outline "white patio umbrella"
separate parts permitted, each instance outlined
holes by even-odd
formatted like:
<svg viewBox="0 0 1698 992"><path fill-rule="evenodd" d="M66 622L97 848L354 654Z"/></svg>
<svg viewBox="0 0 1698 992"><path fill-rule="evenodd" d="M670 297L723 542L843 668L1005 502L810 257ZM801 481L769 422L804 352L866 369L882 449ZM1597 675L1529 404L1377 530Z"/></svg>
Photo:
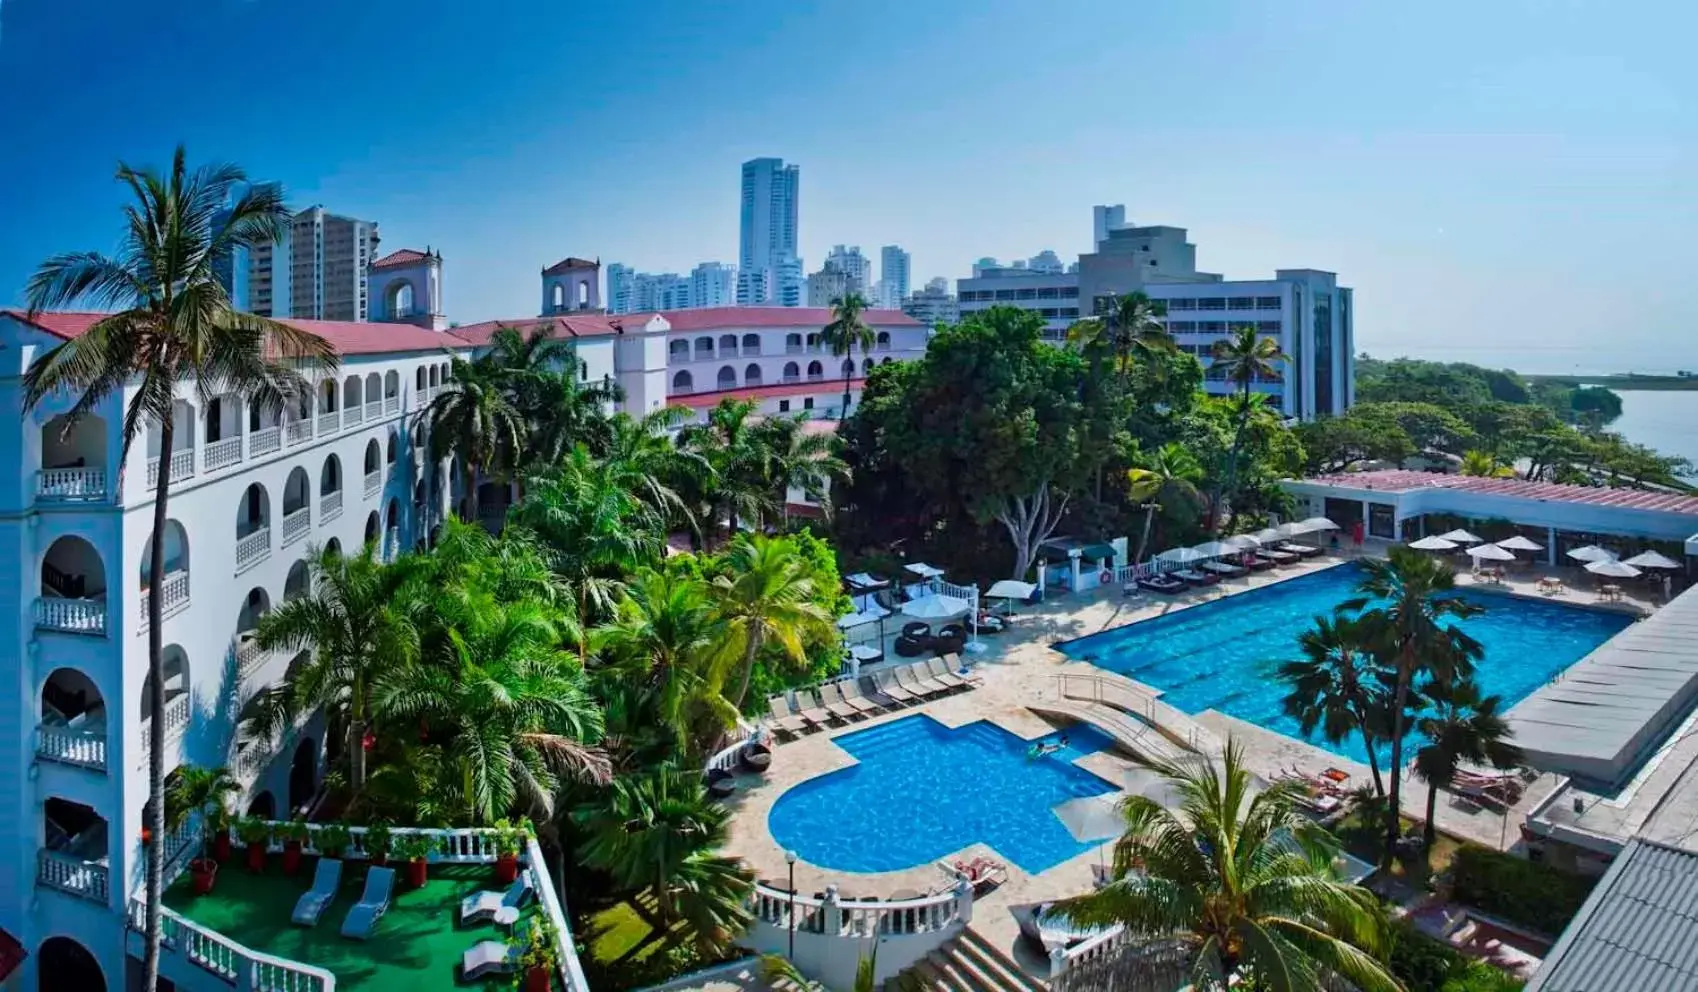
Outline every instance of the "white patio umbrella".
<svg viewBox="0 0 1698 992"><path fill-rule="evenodd" d="M1218 541L1208 541L1191 549L1206 558L1215 558L1237 553L1237 548L1224 542Z"/></svg>
<svg viewBox="0 0 1698 992"><path fill-rule="evenodd" d="M1613 558L1594 561L1585 566L1587 571L1600 576L1616 578L1633 578L1642 574L1638 568Z"/></svg>
<svg viewBox="0 0 1698 992"><path fill-rule="evenodd" d="M902 614L920 620L931 620L952 618L968 611L971 605L967 599L944 595L931 595L910 600L902 605Z"/></svg>
<svg viewBox="0 0 1698 992"><path fill-rule="evenodd" d="M1222 543L1241 551L1257 549L1263 543L1258 537L1252 534L1240 534L1226 538Z"/></svg>
<svg viewBox="0 0 1698 992"><path fill-rule="evenodd" d="M1675 569L1682 568L1681 564L1655 551L1646 551L1625 560L1625 564L1641 568L1662 569Z"/></svg>
<svg viewBox="0 0 1698 992"><path fill-rule="evenodd" d="M1589 545L1567 551L1567 556L1572 559L1583 562L1597 562L1613 560L1617 557L1614 553L1595 545Z"/></svg>
<svg viewBox="0 0 1698 992"><path fill-rule="evenodd" d="M1051 809L1078 842L1087 842L1118 838L1126 829L1125 816L1119 811L1119 793L1111 793L1069 800L1057 805Z"/></svg>
<svg viewBox="0 0 1698 992"><path fill-rule="evenodd" d="M1456 542L1460 544L1475 544L1481 542L1482 538L1464 529L1459 528L1440 535L1443 539Z"/></svg>
<svg viewBox="0 0 1698 992"><path fill-rule="evenodd" d="M1156 556L1156 560L1167 563L1184 565L1207 559L1207 555L1199 554L1194 548L1182 547L1168 550Z"/></svg>
<svg viewBox="0 0 1698 992"><path fill-rule="evenodd" d="M1309 532L1339 529L1338 525L1326 517L1322 516L1317 516L1300 521L1296 526L1303 528L1304 532Z"/></svg>
<svg viewBox="0 0 1698 992"><path fill-rule="evenodd" d="M904 565L906 570L924 579L941 578L945 573L944 569L922 562L915 562Z"/></svg>
<svg viewBox="0 0 1698 992"><path fill-rule="evenodd" d="M1036 585L1018 580L1006 579L994 583L985 594L988 598L1011 599L1025 600L1031 597L1036 590Z"/></svg>
<svg viewBox="0 0 1698 992"><path fill-rule="evenodd" d="M1310 532L1302 523L1287 522L1278 525L1273 528L1278 540L1286 540L1306 534Z"/></svg>
<svg viewBox="0 0 1698 992"><path fill-rule="evenodd" d="M1437 536L1429 536L1410 542L1408 546L1413 549L1425 551L1449 551L1454 550L1459 546L1456 542Z"/></svg>
<svg viewBox="0 0 1698 992"><path fill-rule="evenodd" d="M1487 543L1467 549L1466 553L1477 561L1514 561L1515 557L1512 552L1496 545Z"/></svg>
<svg viewBox="0 0 1698 992"><path fill-rule="evenodd" d="M1496 542L1497 546L1513 551L1523 551L1534 552L1544 550L1544 546L1539 544L1524 536L1516 535L1509 538Z"/></svg>
<svg viewBox="0 0 1698 992"><path fill-rule="evenodd" d="M1276 542L1284 540L1288 536L1276 528L1269 528L1260 529L1252 535L1257 540L1262 543Z"/></svg>

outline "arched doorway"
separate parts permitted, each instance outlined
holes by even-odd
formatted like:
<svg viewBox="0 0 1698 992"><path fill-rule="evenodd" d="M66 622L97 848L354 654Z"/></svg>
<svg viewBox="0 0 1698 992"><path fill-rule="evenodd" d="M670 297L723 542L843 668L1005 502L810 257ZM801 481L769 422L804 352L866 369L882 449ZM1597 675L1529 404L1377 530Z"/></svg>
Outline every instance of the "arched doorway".
<svg viewBox="0 0 1698 992"><path fill-rule="evenodd" d="M310 802L316 792L317 782L317 771L316 748L313 740L309 737L299 742L292 757L289 776L288 795L290 809L297 812Z"/></svg>
<svg viewBox="0 0 1698 992"><path fill-rule="evenodd" d="M88 950L74 939L66 937L50 937L42 942L37 953L38 989L42 992L106 992L106 980L98 962Z"/></svg>
<svg viewBox="0 0 1698 992"><path fill-rule="evenodd" d="M246 811L246 816L269 820L277 820L275 796L269 791L262 791L250 802Z"/></svg>

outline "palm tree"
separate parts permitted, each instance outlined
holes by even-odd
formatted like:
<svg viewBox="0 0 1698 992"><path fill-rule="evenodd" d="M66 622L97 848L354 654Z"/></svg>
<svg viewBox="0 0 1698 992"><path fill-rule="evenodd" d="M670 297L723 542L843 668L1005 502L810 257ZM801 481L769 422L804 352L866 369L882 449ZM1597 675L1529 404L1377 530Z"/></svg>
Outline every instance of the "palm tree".
<svg viewBox="0 0 1698 992"><path fill-rule="evenodd" d="M673 441L674 433L693 415L688 408L674 406L654 410L637 419L620 412L609 421L607 444L601 454L605 462L618 467L627 487L658 514L666 518L667 527L682 526L699 533L697 518L683 493L704 491L713 475L713 468L700 452L686 449Z"/></svg>
<svg viewBox="0 0 1698 992"><path fill-rule="evenodd" d="M1288 361L1274 338L1260 336L1254 327L1247 325L1234 330L1230 337L1216 341L1211 350L1212 363L1209 369L1210 376L1224 379L1235 384L1239 391L1239 404L1235 432L1223 488L1219 485L1211 502L1210 525L1212 530L1218 520L1223 497L1230 498L1236 494L1238 466L1243 440L1256 409L1251 400L1251 384L1259 380L1277 380L1280 374L1278 365Z"/></svg>
<svg viewBox="0 0 1698 992"><path fill-rule="evenodd" d="M164 795L166 828L175 834L188 824L191 816L200 816L202 821L201 844L201 860L205 860L213 829L222 828L227 814L226 802L229 796L239 794L242 790L227 768L184 765L178 768L167 781Z"/></svg>
<svg viewBox="0 0 1698 992"><path fill-rule="evenodd" d="M1415 769L1428 784L1428 791L1424 839L1426 848L1430 853L1436 838L1435 812L1437 791L1452 785L1460 765L1464 763L1501 769L1517 768L1523 761L1522 751L1509 741L1514 734L1500 713L1501 697L1483 696L1473 680L1464 680L1448 686L1434 683L1426 687L1425 694L1435 709L1433 713L1418 720L1416 726L1427 742L1416 751Z"/></svg>
<svg viewBox="0 0 1698 992"><path fill-rule="evenodd" d="M1500 464L1496 456L1488 452L1477 450L1468 450L1463 454L1458 473L1465 476L1496 478L1511 478L1515 476L1514 468Z"/></svg>
<svg viewBox="0 0 1698 992"><path fill-rule="evenodd" d="M1421 674L1446 687L1471 676L1474 662L1482 656L1481 645L1452 622L1477 615L1484 608L1455 595L1455 573L1447 564L1399 545L1390 548L1387 559L1363 559L1367 574L1357 588L1366 597L1341 604L1341 610L1357 611L1375 601L1379 604L1361 614L1362 626L1375 646L1377 659L1393 684L1390 717L1391 754L1390 758L1385 863L1391 863L1399 833L1400 781L1411 688Z"/></svg>
<svg viewBox="0 0 1698 992"><path fill-rule="evenodd" d="M434 462L455 454L460 463L466 510L464 520L477 520L478 507L477 486L479 473L494 475L511 470L519 460L527 435L525 421L508 392L509 376L488 354L470 362L458 357L452 358L449 387L437 395L415 421L415 429L428 424L430 453Z"/></svg>
<svg viewBox="0 0 1698 992"><path fill-rule="evenodd" d="M829 513L832 483L847 478L847 466L836 452L836 434L809 431L805 417L774 416L757 424L758 447L765 460L763 473L767 483L769 500L779 506L784 519L788 519L788 491L793 488L801 491L805 497Z"/></svg>
<svg viewBox="0 0 1698 992"><path fill-rule="evenodd" d="M1117 372L1123 381L1129 376L1135 359L1158 353L1171 353L1177 349L1165 325L1166 303L1150 299L1142 290L1115 297L1099 316L1080 321L1068 329L1068 341L1081 351L1095 355L1105 351L1113 357Z"/></svg>
<svg viewBox="0 0 1698 992"><path fill-rule="evenodd" d="M707 517L710 527L716 527L723 517L728 540L738 534L740 520L759 520L769 512L776 513L767 478L768 455L756 419L757 406L754 402L725 399L712 409L705 424L685 426L679 433L677 443L680 448L700 459L711 471L700 494L708 507Z"/></svg>
<svg viewBox="0 0 1698 992"><path fill-rule="evenodd" d="M720 615L728 626L724 647L728 656L741 655L738 687L730 702L740 709L747 694L757 656L767 644L776 645L793 665L806 664L806 642L834 635L833 618L813 600L816 590L792 541L742 533L735 538L726 557L730 574L717 576L714 581Z"/></svg>
<svg viewBox="0 0 1698 992"><path fill-rule="evenodd" d="M673 899L674 881L683 865L695 855L710 854L728 838L729 810L709 798L700 774L665 765L614 780L605 794L578 808L572 818L588 832L580 853L588 862L609 872L621 885L652 890L664 925L677 919Z"/></svg>
<svg viewBox="0 0 1698 992"><path fill-rule="evenodd" d="M847 419L851 400L851 384L854 368L852 360L848 360L857 345L865 353L871 351L876 339L874 330L864 322L862 314L868 309L868 301L858 292L849 292L831 302L833 319L822 329L821 338L836 357L845 358L843 403L841 419Z"/></svg>
<svg viewBox="0 0 1698 992"><path fill-rule="evenodd" d="M1314 627L1297 637L1304 658L1282 663L1278 675L1290 687L1283 703L1285 713L1297 720L1306 738L1319 729L1324 740L1336 745L1353 733L1361 734L1377 795L1385 795L1377 753L1378 728L1384 709L1383 691L1376 677L1366 631L1359 621L1342 612L1333 617L1315 616Z"/></svg>
<svg viewBox="0 0 1698 992"><path fill-rule="evenodd" d="M1233 978L1254 976L1257 987L1287 992L1319 992L1327 975L1339 974L1364 992L1400 992L1400 986L1373 957L1382 947L1381 916L1373 894L1337 879L1332 865L1337 843L1297 808L1295 784L1282 782L1256 792L1240 746L1229 740L1221 762L1210 761L1196 770L1160 767L1179 802L1166 804L1142 795L1130 795L1121 803L1127 829L1115 845L1112 881L1097 892L1057 902L1057 911L1078 924L1098 926L1122 924L1134 938L1165 939L1176 935L1194 951L1192 982L1195 988L1224 989Z"/></svg>
<svg viewBox="0 0 1698 992"><path fill-rule="evenodd" d="M417 655L418 631L394 605L410 573L407 565L387 565L378 561L375 543L368 543L358 553L346 556L328 547L309 556L309 592L284 602L259 619L255 637L262 650L306 651L290 678L257 696L247 730L253 736L267 740L302 713L324 707L333 725L345 726L349 784L357 794L366 778L364 741L371 717L370 687L381 673Z"/></svg>
<svg viewBox="0 0 1698 992"><path fill-rule="evenodd" d="M44 353L23 375L22 407L30 411L53 393L80 394L66 417L71 426L138 378L122 426L122 462L144 426L158 427L160 447L147 566L148 590L149 835L145 892L147 906L143 990L152 992L157 986L164 835L163 597L157 585L163 578L178 390L195 389L205 405L219 389L237 391L257 410L275 411L311 390L306 376L335 371L333 347L317 336L268 319L236 311L216 274L240 250L276 242L290 220L279 185L249 184L243 171L230 164L207 165L190 173L182 145L177 147L168 176L120 164L116 177L134 196L117 257L87 251L55 255L41 264L24 291L30 314L76 306L110 312L95 320L83 334Z"/></svg>
<svg viewBox="0 0 1698 992"><path fill-rule="evenodd" d="M1147 459L1143 467L1127 469L1128 500L1141 506L1145 513L1144 521L1134 560L1135 564L1142 562L1150 540L1155 513L1163 507L1163 503L1179 500L1196 504L1203 498L1197 488L1203 477L1203 470L1194 455L1183 445L1177 442L1168 442Z"/></svg>
<svg viewBox="0 0 1698 992"><path fill-rule="evenodd" d="M754 880L749 869L741 859L708 851L696 851L687 856L674 870L666 881L669 898L683 935L689 937L701 955L722 958L727 955L735 941L748 930L752 917L749 898L754 888Z"/></svg>
<svg viewBox="0 0 1698 992"><path fill-rule="evenodd" d="M612 381L588 382L574 344L570 339L552 338L553 325L546 322L535 326L528 335L513 327L499 327L491 337L489 359L497 369L509 399L525 422L525 444L519 460L522 465L550 465L579 442L588 445L594 453L603 453L611 439L611 423L606 411L610 404L623 398L623 391Z"/></svg>

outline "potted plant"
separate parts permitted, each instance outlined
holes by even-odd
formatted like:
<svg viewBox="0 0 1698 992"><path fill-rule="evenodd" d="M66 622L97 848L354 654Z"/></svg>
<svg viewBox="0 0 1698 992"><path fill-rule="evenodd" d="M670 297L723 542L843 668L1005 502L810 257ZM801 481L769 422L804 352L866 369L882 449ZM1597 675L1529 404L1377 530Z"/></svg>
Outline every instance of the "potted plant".
<svg viewBox="0 0 1698 992"><path fill-rule="evenodd" d="M308 826L304 820L295 819L279 827L277 832L283 842L283 868L286 874L293 875L298 871L301 859L303 846L309 835Z"/></svg>
<svg viewBox="0 0 1698 992"><path fill-rule="evenodd" d="M557 962L556 941L552 925L544 916L533 916L518 962L524 992L549 992Z"/></svg>
<svg viewBox="0 0 1698 992"><path fill-rule="evenodd" d="M391 848L392 840L389 825L380 821L372 824L366 828L363 843L370 864L379 866L386 865Z"/></svg>
<svg viewBox="0 0 1698 992"><path fill-rule="evenodd" d="M331 824L319 828L314 833L314 843L321 857L338 859L342 857L350 842L350 833L343 824Z"/></svg>
<svg viewBox="0 0 1698 992"><path fill-rule="evenodd" d="M200 856L189 863L196 894L211 892L216 879L218 861L209 856L209 844L216 845L221 839L226 855L228 851L228 812L225 804L227 796L239 791L239 787L225 767L210 768L183 766L172 775L165 792L165 818L168 829L175 835L185 827L192 816L199 815L203 825Z"/></svg>
<svg viewBox="0 0 1698 992"><path fill-rule="evenodd" d="M494 825L494 842L497 856L496 863L496 883L501 886L509 885L516 880L518 872L518 855L529 832L529 823L525 819L515 823L503 818L496 821Z"/></svg>
<svg viewBox="0 0 1698 992"><path fill-rule="evenodd" d="M247 865L250 871L263 874L267 850L271 837L271 827L267 822L257 817L249 816L240 819L236 825L237 835L246 846Z"/></svg>
<svg viewBox="0 0 1698 992"><path fill-rule="evenodd" d="M438 849L438 842L435 836L421 833L410 833L395 837L392 846L392 854L405 865L405 877L408 885L414 889L424 887L428 877L428 859Z"/></svg>

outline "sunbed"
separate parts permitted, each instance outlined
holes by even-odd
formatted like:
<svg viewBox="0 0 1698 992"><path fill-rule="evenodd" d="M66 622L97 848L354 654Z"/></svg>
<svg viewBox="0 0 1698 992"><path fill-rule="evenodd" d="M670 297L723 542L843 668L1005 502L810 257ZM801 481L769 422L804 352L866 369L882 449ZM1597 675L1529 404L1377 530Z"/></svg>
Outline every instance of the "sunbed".
<svg viewBox="0 0 1698 992"><path fill-rule="evenodd" d="M912 693L921 697L928 698L939 694L944 691L942 686L921 681L906 665L893 670L892 674L898 684Z"/></svg>
<svg viewBox="0 0 1698 992"><path fill-rule="evenodd" d="M1275 549L1264 549L1256 552L1257 557L1268 561L1277 566L1281 566L1296 563L1299 559L1295 554Z"/></svg>
<svg viewBox="0 0 1698 992"><path fill-rule="evenodd" d="M1224 578L1229 577L1238 577L1246 574L1246 569L1240 566L1226 562L1218 561L1208 561L1198 564L1198 570L1209 572Z"/></svg>
<svg viewBox="0 0 1698 992"><path fill-rule="evenodd" d="M383 867L370 867L367 873L364 890L359 901L349 911L340 930L343 937L363 940L370 936L378 921L389 907L393 892L395 875L394 869Z"/></svg>
<svg viewBox="0 0 1698 992"><path fill-rule="evenodd" d="M949 666L942 658L933 658L927 664L927 669L935 681L947 687L971 688L969 682L951 671Z"/></svg>
<svg viewBox="0 0 1698 992"><path fill-rule="evenodd" d="M528 873L523 873L504 891L484 890L465 897L460 904L460 921L462 925L485 920L489 920L499 926L511 927L516 923L523 905L531 897L531 889Z"/></svg>
<svg viewBox="0 0 1698 992"><path fill-rule="evenodd" d="M954 687L934 677L929 668L929 662L921 661L906 666L906 674L922 687L928 687L936 691L945 693L953 691Z"/></svg>
<svg viewBox="0 0 1698 992"><path fill-rule="evenodd" d="M1180 580L1190 585L1198 587L1212 585L1219 581L1220 576L1189 569L1169 573L1172 577Z"/></svg>
<svg viewBox="0 0 1698 992"><path fill-rule="evenodd" d="M291 918L294 924L311 927L315 925L324 910L333 901L340 883L343 864L342 859L321 857L316 866L312 887L299 898Z"/></svg>
<svg viewBox="0 0 1698 992"><path fill-rule="evenodd" d="M511 973L518 963L522 948L518 945L499 940L485 940L479 942L465 952L463 956L460 980L466 983L478 981L490 975Z"/></svg>
<svg viewBox="0 0 1698 992"><path fill-rule="evenodd" d="M1311 558L1323 554L1323 548L1297 543L1285 542L1277 546L1277 550L1296 555L1301 558Z"/></svg>
<svg viewBox="0 0 1698 992"><path fill-rule="evenodd" d="M802 719L811 725L818 727L824 727L833 716L827 707L815 700L810 690L804 689L797 689L796 694L798 714Z"/></svg>
<svg viewBox="0 0 1698 992"><path fill-rule="evenodd" d="M1169 595L1175 594L1186 588L1185 583L1166 575L1155 575L1138 580L1138 585L1142 588L1149 591Z"/></svg>
<svg viewBox="0 0 1698 992"><path fill-rule="evenodd" d="M861 715L857 709L846 702L843 698L841 692L836 684L828 684L819 687L818 691L821 700L827 711L837 718L847 721L855 718Z"/></svg>
<svg viewBox="0 0 1698 992"><path fill-rule="evenodd" d="M769 698L770 720L775 730L796 737L808 728L808 722L804 718L792 712L786 695L780 694Z"/></svg>
<svg viewBox="0 0 1698 992"><path fill-rule="evenodd" d="M849 705L865 715L880 712L884 707L878 703L863 696L859 679L852 679L839 683L838 687L844 701Z"/></svg>
<svg viewBox="0 0 1698 992"><path fill-rule="evenodd" d="M879 692L899 703L913 703L919 701L921 695L911 691L897 683L891 670L885 670L872 676Z"/></svg>
<svg viewBox="0 0 1698 992"><path fill-rule="evenodd" d="M1262 571L1274 568L1276 564L1274 560L1262 557L1254 552L1247 552L1238 558L1238 563L1252 571Z"/></svg>

